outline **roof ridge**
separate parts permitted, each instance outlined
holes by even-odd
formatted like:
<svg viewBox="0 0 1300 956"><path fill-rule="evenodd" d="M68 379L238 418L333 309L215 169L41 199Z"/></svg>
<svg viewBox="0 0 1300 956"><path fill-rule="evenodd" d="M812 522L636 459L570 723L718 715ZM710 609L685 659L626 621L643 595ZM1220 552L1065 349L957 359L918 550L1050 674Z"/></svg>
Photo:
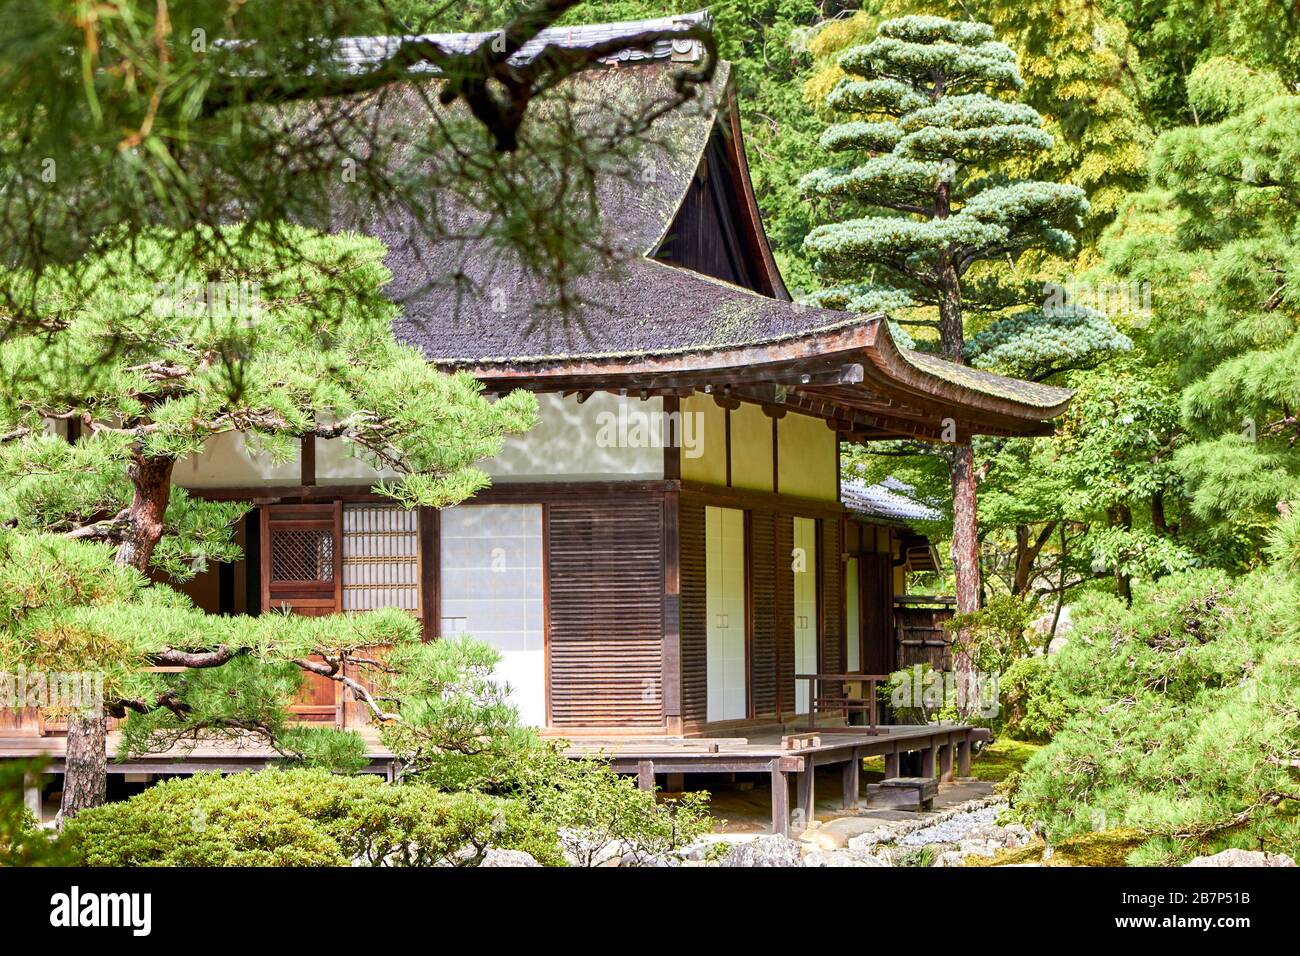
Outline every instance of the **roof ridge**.
<svg viewBox="0 0 1300 956"><path fill-rule="evenodd" d="M712 31L714 19L707 9L690 13L618 22L547 27L522 46L507 62L516 66L526 64L548 47L572 48L653 31L682 32L701 27ZM432 42L450 53L469 53L502 32L497 31L342 37L329 41L337 46L341 61L351 66L365 66L389 56L398 44L414 41ZM671 60L679 62L697 62L704 57L703 43L690 37L681 39L659 40L650 50L625 49L601 61L607 63ZM413 67L413 72L438 72L433 64L425 63Z"/></svg>

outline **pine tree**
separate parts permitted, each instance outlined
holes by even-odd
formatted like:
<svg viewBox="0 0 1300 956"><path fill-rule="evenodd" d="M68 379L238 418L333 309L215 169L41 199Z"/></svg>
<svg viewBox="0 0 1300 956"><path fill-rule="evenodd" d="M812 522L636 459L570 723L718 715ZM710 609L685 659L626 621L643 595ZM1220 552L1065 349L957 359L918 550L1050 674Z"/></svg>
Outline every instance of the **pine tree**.
<svg viewBox="0 0 1300 956"><path fill-rule="evenodd" d="M119 566L185 580L210 562L238 558L231 527L247 506L199 500L173 487L173 467L217 436L237 432L250 450L282 462L291 459L304 439L340 439L357 457L398 474L375 490L408 506L447 507L488 484L475 461L499 453L504 437L532 427L536 399L520 391L490 402L469 374L441 374L415 349L397 343L390 327L397 308L379 292L388 278L380 242L354 236L324 236L293 228L294 259L285 262L272 233L241 227L203 246L212 252L159 286L154 282L176 237L138 235L133 252L117 251L69 274L49 270L38 280L39 295L62 321L39 334L14 335L0 345L0 374L10 385L0 403L0 521L20 533L107 544ZM117 624L108 643L125 648L110 661L219 669L189 682L193 702L173 688L146 695L110 691L109 710L181 714L227 699L210 691L213 681L244 681L236 698L256 710L293 690L283 673L243 670L251 647L291 668L313 669L307 657L334 642L332 679L345 680L349 650L363 645L343 635L395 626L285 623L278 638L273 614L241 635L236 624L200 624L172 600L142 591L143 579L127 577L109 588ZM65 810L71 813L102 798L105 720L102 713L70 716ZM10 654L34 653L29 666L61 653L59 647L21 641L8 644ZM72 442L47 426L73 422ZM69 606L104 603L92 595ZM279 725L273 719L251 720L251 726ZM81 294L88 274L92 295ZM67 553L55 563L80 560Z"/></svg>
<svg viewBox="0 0 1300 956"><path fill-rule="evenodd" d="M521 58L517 53L572 8L579 0L459 3L453 11L416 0L277 0L232 4L224 0L126 0L78 6L38 0L8 5L0 25L0 235L5 274L0 276L0 339L13 327L40 327L50 318L30 283L12 280L89 261L109 249L131 252L136 232L161 225L187 237L170 252L171 261L202 259L205 239L233 216L266 224L356 222L375 208L407 211L427 242L460 242L466 225L446 210L468 206L483 214L474 231L493 251L511 253L557 301L573 301L573 276L610 253L592 203L597 177L627 169L657 138L649 129L656 119L694 99L714 74L716 43L703 23L551 46L544 56ZM678 68L674 92L627 110L593 111L567 77L604 65L611 53L685 39L697 44L703 56ZM470 47L414 34L441 13L449 30L481 31ZM405 96L404 123L375 123L375 114ZM286 251L296 234L284 229L277 240ZM388 44L352 40L391 37Z"/></svg>
<svg viewBox="0 0 1300 956"><path fill-rule="evenodd" d="M970 272L984 261L1018 257L1032 247L1067 254L1074 248L1068 231L1079 228L1088 204L1079 186L1012 179L1001 170L1001 162L1050 149L1051 139L1032 107L1002 98L1023 86L1012 49L996 41L990 25L911 15L882 23L875 40L841 54L839 64L848 75L828 96L827 106L856 118L829 128L822 137L823 147L861 158L810 174L803 183L808 193L868 214L813 229L804 244L824 276L842 283L820 299L857 311L870 311L902 292L913 303L937 308L937 317L907 320L937 331L939 350L949 361L966 362L965 314L972 309L998 309L1034 301L1040 292L990 274L983 282ZM969 436L962 436L948 451L954 512L952 553L959 611L975 611L980 594L974 468ZM1060 316L1044 311L1036 321L1043 330L1061 327Z"/></svg>
<svg viewBox="0 0 1300 956"><path fill-rule="evenodd" d="M1300 96L1283 94L1280 80L1225 61L1216 61L1213 70L1199 70L1187 82L1192 104L1200 115L1225 117L1218 123L1180 128L1163 134L1152 153L1152 187L1134 198L1102 243L1108 268L1125 280L1149 283L1154 290L1149 339L1152 352L1171 357L1181 391L1182 423L1189 435L1176 460L1190 487L1192 510L1200 520L1218 524L1223 539L1254 541L1256 556L1265 530L1300 497L1300 248L1296 239L1300 221Z"/></svg>
<svg viewBox="0 0 1300 956"><path fill-rule="evenodd" d="M853 18L828 24L810 44L826 66L809 82L809 93L827 92L843 73L833 62L833 56L874 33L877 20L921 12L990 23L999 39L1016 51L1019 70L1024 80L1020 98L1039 112L1054 142L1051 149L1020 157L1016 174L1077 185L1086 191L1089 202L1079 257L1086 260L1098 234L1113 218L1125 194L1142 186L1147 151L1153 138L1143 108L1143 87L1137 74L1138 56L1124 22L1094 0L882 0Z"/></svg>

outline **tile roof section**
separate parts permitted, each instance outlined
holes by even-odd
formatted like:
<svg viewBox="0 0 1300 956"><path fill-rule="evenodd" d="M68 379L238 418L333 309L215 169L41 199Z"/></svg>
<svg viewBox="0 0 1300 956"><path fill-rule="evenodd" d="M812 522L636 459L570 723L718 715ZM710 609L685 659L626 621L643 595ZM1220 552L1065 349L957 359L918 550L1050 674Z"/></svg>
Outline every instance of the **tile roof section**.
<svg viewBox="0 0 1300 956"><path fill-rule="evenodd" d="M915 501L906 494L914 491L912 487L890 476L876 484L867 484L863 479L845 478L841 481L841 498L846 508L859 517L903 524L943 520L944 515L937 509Z"/></svg>

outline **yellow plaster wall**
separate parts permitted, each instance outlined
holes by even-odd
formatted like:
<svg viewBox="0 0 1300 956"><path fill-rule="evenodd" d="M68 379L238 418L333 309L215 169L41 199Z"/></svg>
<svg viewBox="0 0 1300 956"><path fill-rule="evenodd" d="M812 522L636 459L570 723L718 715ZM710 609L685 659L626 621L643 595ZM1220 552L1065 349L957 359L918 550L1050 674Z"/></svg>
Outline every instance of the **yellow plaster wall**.
<svg viewBox="0 0 1300 956"><path fill-rule="evenodd" d="M725 487L727 474L725 411L716 403L711 395L695 393L681 400L680 409L683 415L689 414L697 416L695 420L700 442L701 454L692 458L683 453L680 458L682 479Z"/></svg>
<svg viewBox="0 0 1300 956"><path fill-rule="evenodd" d="M772 433L772 419L763 413L759 406L745 403L731 412L731 447L732 485L737 488L769 492L773 491Z"/></svg>
<svg viewBox="0 0 1300 956"><path fill-rule="evenodd" d="M832 501L838 501L837 472L838 443L836 434L821 419L790 412L779 420L778 491L782 494Z"/></svg>

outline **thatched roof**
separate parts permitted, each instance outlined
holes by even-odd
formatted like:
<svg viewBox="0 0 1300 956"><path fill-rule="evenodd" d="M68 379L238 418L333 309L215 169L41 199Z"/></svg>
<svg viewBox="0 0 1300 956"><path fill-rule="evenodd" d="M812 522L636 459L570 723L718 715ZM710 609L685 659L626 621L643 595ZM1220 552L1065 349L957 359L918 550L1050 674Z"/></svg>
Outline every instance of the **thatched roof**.
<svg viewBox="0 0 1300 956"><path fill-rule="evenodd" d="M1024 434L1044 432L1043 422L1063 412L1071 392L978 371L896 347L882 318L793 304L785 295L759 226L759 246L779 297L771 297L652 258L670 230L716 128L730 137L743 192L758 219L730 94L730 71L724 62L702 96L656 121L649 153L638 158L654 175L601 174L595 192L604 240L618 255L572 281L576 304L564 315L547 310L549 294L519 261L490 252L478 241L429 242L407 214L385 211L361 227L389 245L387 264L395 277L387 290L405 309L395 328L399 338L421 349L432 363L471 370L493 388L674 390L721 387L743 400L780 403L844 423L845 437L875 438L901 434L937 439L944 417L959 421L961 441L973 433ZM700 52L696 44L663 43L652 53L613 58L616 64L579 73L565 87L580 103L630 114L672 95L675 72ZM660 20L546 31L533 44L585 42L662 26ZM385 122L426 122L419 95L384 97ZM356 41L355 57L373 56L382 40ZM667 22L707 22L694 15ZM441 37L444 46L474 43Z"/></svg>

